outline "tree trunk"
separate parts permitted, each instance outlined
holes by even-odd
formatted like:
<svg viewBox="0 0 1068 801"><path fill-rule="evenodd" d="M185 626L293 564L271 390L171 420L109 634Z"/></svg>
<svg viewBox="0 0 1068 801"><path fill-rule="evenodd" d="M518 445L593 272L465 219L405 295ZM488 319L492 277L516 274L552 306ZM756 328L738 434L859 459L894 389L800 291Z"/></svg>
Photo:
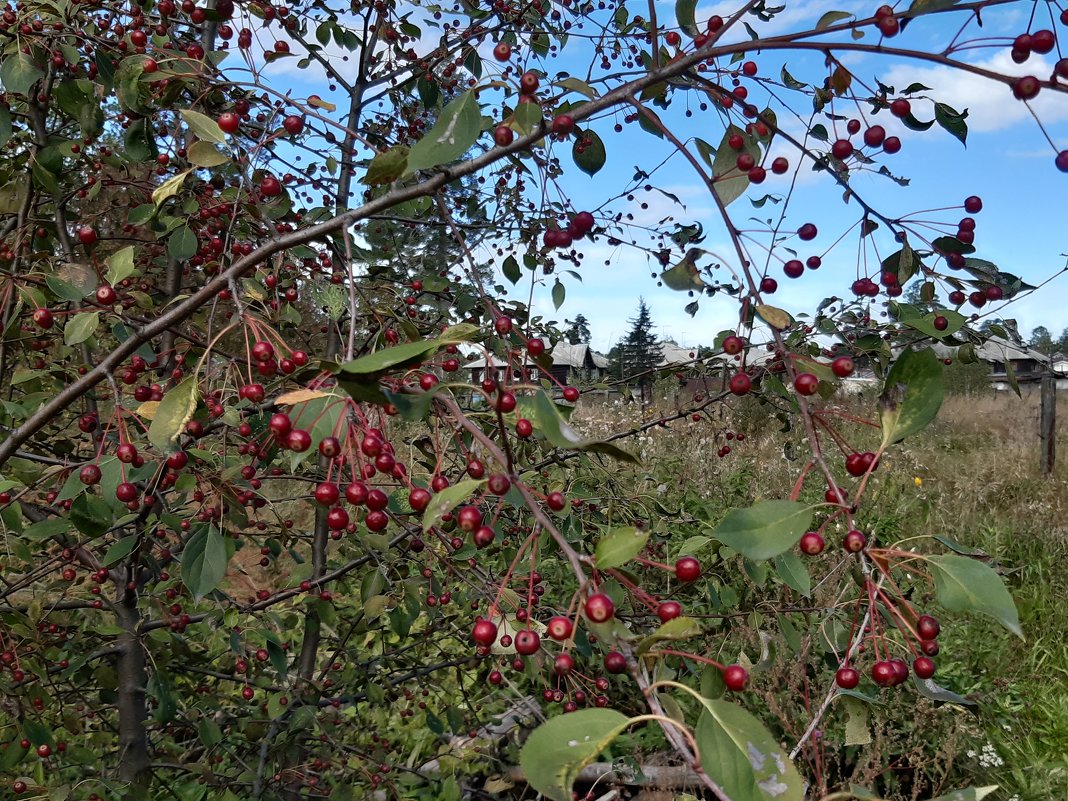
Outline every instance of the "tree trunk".
<svg viewBox="0 0 1068 801"><path fill-rule="evenodd" d="M124 630L117 641L121 650L117 663L118 683L119 745L119 777L128 784L123 800L138 801L146 797L150 779L150 769L146 726L146 690L147 680L145 651L137 633L141 618L135 592L125 591L117 607L117 623Z"/></svg>

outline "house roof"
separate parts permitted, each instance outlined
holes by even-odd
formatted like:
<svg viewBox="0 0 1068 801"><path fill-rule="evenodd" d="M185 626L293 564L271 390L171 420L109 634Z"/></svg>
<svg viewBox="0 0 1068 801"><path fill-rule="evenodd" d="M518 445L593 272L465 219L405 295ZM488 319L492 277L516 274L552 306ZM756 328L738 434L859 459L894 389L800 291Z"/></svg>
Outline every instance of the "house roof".
<svg viewBox="0 0 1068 801"><path fill-rule="evenodd" d="M565 366L581 370L587 366L586 359L588 354L594 366L602 369L607 367L608 361L606 357L594 351L586 343L572 344L559 341L549 353L554 366ZM508 366L508 361L494 354L482 354L474 357L463 366L468 369L481 369L486 367L499 368ZM525 366L535 366L535 360L525 355Z"/></svg>
<svg viewBox="0 0 1068 801"><path fill-rule="evenodd" d="M683 347L671 342L666 342L661 344L660 348L661 352L661 358L658 366L668 366L688 363L693 361L697 352L697 348Z"/></svg>
<svg viewBox="0 0 1068 801"><path fill-rule="evenodd" d="M485 354L476 356L464 365L464 369L482 369L487 367L494 368L501 368L508 367L512 362L492 354L487 353ZM535 366L535 362L527 355L524 360L525 366Z"/></svg>
<svg viewBox="0 0 1068 801"><path fill-rule="evenodd" d="M580 369L585 367L587 353L590 349L588 344L584 343L572 344L561 341L556 344L550 353L554 365L563 365Z"/></svg>
<svg viewBox="0 0 1068 801"><path fill-rule="evenodd" d="M1029 360L1044 364L1049 363L1050 359L1046 354L1000 337L991 336L983 343L976 346L975 353L978 359L988 362L1001 362ZM939 355L945 357L953 356L956 349L937 343L932 348Z"/></svg>

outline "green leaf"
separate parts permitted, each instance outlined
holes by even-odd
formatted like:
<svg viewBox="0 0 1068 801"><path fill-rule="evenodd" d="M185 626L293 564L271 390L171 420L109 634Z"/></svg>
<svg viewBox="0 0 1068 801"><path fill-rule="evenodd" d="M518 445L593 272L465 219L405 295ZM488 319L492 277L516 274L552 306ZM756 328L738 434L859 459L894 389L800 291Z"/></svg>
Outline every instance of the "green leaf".
<svg viewBox="0 0 1068 801"><path fill-rule="evenodd" d="M889 272L896 276L899 285L903 286L917 271L918 262L910 245L905 240L900 250L884 259L881 266L882 272Z"/></svg>
<svg viewBox="0 0 1068 801"><path fill-rule="evenodd" d="M10 111L7 106L0 106L0 147L3 147L9 140L13 133L12 121Z"/></svg>
<svg viewBox="0 0 1068 801"><path fill-rule="evenodd" d="M108 530L112 523L112 516L111 509L105 501L98 496L86 493L79 496L73 501L69 514L70 521L80 532L88 537L93 538L100 536Z"/></svg>
<svg viewBox="0 0 1068 801"><path fill-rule="evenodd" d="M577 167L583 172L592 177L603 168L606 161L606 150L603 142L596 132L591 129L586 129L580 136L576 137L572 150L572 157Z"/></svg>
<svg viewBox="0 0 1068 801"><path fill-rule="evenodd" d="M958 112L950 106L937 101L934 106L935 119L941 127L965 145L968 131L965 120L969 114L967 108L962 112Z"/></svg>
<svg viewBox="0 0 1068 801"><path fill-rule="evenodd" d="M717 148L712 168L714 184L714 188L722 204L726 206L745 193L750 183L747 173L740 171L737 167L737 157L744 152L752 155L756 163L760 163L761 157L760 149L754 137L733 124L728 126ZM736 150L729 145L729 139L735 135L742 136L744 144L742 150Z"/></svg>
<svg viewBox="0 0 1068 801"><path fill-rule="evenodd" d="M40 542L68 532L71 527L71 521L64 518L54 518L39 521L32 524L25 529L23 536L28 540L32 542Z"/></svg>
<svg viewBox="0 0 1068 801"><path fill-rule="evenodd" d="M989 795L999 789L999 785L993 785L976 788L970 788L955 790L949 793L929 800L932 801L981 801Z"/></svg>
<svg viewBox="0 0 1068 801"><path fill-rule="evenodd" d="M1002 579L992 568L980 561L953 554L945 554L926 557L933 574L937 602L945 609L952 612L973 612L990 616L1002 624L1007 630L1023 639L1023 634L1015 604Z"/></svg>
<svg viewBox="0 0 1068 801"><path fill-rule="evenodd" d="M976 702L942 687L931 679L921 679L913 673L912 676L914 684L920 694L933 700L956 704L962 706L977 706Z"/></svg>
<svg viewBox="0 0 1068 801"><path fill-rule="evenodd" d="M923 317L900 320L903 324L931 337L940 339L951 336L961 329L966 323L968 318L956 311L947 309L929 313ZM942 331L935 327L935 320L939 317L944 317L948 324Z"/></svg>
<svg viewBox="0 0 1068 801"><path fill-rule="evenodd" d="M935 418L941 406L944 393L942 365L932 350L915 351L907 348L899 357L887 375L882 393L879 399L884 445L896 443L921 430Z"/></svg>
<svg viewBox="0 0 1068 801"><path fill-rule="evenodd" d="M143 70L143 63L134 59L126 58L121 61L118 68L115 72L115 89L116 97L124 111L131 112L138 115L142 115L149 111L142 98L141 92L143 85L140 80Z"/></svg>
<svg viewBox="0 0 1068 801"><path fill-rule="evenodd" d="M558 309L563 305L566 294L566 290L563 284L557 278L552 290L552 298L555 309Z"/></svg>
<svg viewBox="0 0 1068 801"><path fill-rule="evenodd" d="M181 578L185 586L198 600L214 590L225 575L227 567L228 557L226 545L220 532L215 526L209 525L196 532L188 541L181 555Z"/></svg>
<svg viewBox="0 0 1068 801"><path fill-rule="evenodd" d="M864 703L846 696L843 704L846 716L844 745L869 745L872 741L868 707Z"/></svg>
<svg viewBox="0 0 1068 801"><path fill-rule="evenodd" d="M676 19L679 26L684 32L692 37L699 35L701 33L696 23L695 18L696 0L676 0L675 9Z"/></svg>
<svg viewBox="0 0 1068 801"><path fill-rule="evenodd" d="M485 483L485 479L466 479L444 489L433 496L424 512L422 523L424 531L428 531L442 521L442 517L468 498Z"/></svg>
<svg viewBox="0 0 1068 801"><path fill-rule="evenodd" d="M723 700L703 699L704 708L696 726L695 733L701 763L708 775L717 782L732 801L805 801L804 783L794 766L775 739L754 716L739 706Z"/></svg>
<svg viewBox="0 0 1068 801"><path fill-rule="evenodd" d="M102 562L103 566L108 567L115 565L131 553L138 543L141 538L136 535L132 535L123 538L117 541L110 546L104 557Z"/></svg>
<svg viewBox="0 0 1068 801"><path fill-rule="evenodd" d="M520 766L530 787L553 801L571 801L571 788L580 771L614 740L628 725L629 719L618 711L607 709L583 709L550 719L532 732L520 752Z"/></svg>
<svg viewBox="0 0 1068 801"><path fill-rule="evenodd" d="M701 248L691 248L677 264L661 274L660 279L669 289L680 291L698 290L706 285L700 274L695 262L704 252Z"/></svg>
<svg viewBox="0 0 1068 801"><path fill-rule="evenodd" d="M153 160L157 157L158 151L153 128L145 118L132 120L123 135L123 140L126 158L135 162L143 162Z"/></svg>
<svg viewBox="0 0 1068 801"><path fill-rule="evenodd" d="M131 276L135 272L134 263L134 246L128 246L116 252L107 258L108 269L106 275L106 281L113 286L117 285L123 280Z"/></svg>
<svg viewBox="0 0 1068 801"><path fill-rule="evenodd" d="M196 141L188 150L188 160L192 163L200 167L208 168L220 165L229 161L229 157L225 154L221 152L213 145L209 142L201 141Z"/></svg>
<svg viewBox="0 0 1068 801"><path fill-rule="evenodd" d="M640 463L634 456L611 443L593 440L585 440L563 419L558 408L544 392L539 390L534 397L534 408L537 427L551 444L556 447L570 450L603 453L617 459L634 463Z"/></svg>
<svg viewBox="0 0 1068 801"><path fill-rule="evenodd" d="M148 433L149 440L158 449L165 452L171 449L174 443L192 417L197 405L199 391L196 376L187 378L167 392L157 408Z"/></svg>
<svg viewBox="0 0 1068 801"><path fill-rule="evenodd" d="M204 114L191 109L181 109L179 113L192 132L201 140L221 145L225 140L225 135L215 120Z"/></svg>
<svg viewBox="0 0 1068 801"><path fill-rule="evenodd" d="M748 558L756 561L769 559L792 548L809 527L812 519L812 508L797 502L782 500L761 501L749 508L733 510L720 522L712 534L716 539Z"/></svg>
<svg viewBox="0 0 1068 801"><path fill-rule="evenodd" d="M535 131L542 122L544 113L541 107L538 103L519 103L513 113L513 120L516 128L521 135L527 135Z"/></svg>
<svg viewBox="0 0 1068 801"><path fill-rule="evenodd" d="M596 90L584 81L574 77L568 77L552 83L554 86L565 89L578 92L586 96L591 99L595 99L599 96Z"/></svg>
<svg viewBox="0 0 1068 801"><path fill-rule="evenodd" d="M409 147L398 145L387 150L376 154L368 166L367 172L361 180L361 182L371 186L385 185L397 180L404 175L408 166Z"/></svg>
<svg viewBox="0 0 1068 801"><path fill-rule="evenodd" d="M803 560L795 553L790 550L775 557L774 563L776 573L783 582L804 596L808 596L811 591L811 579L809 571Z"/></svg>
<svg viewBox="0 0 1068 801"><path fill-rule="evenodd" d="M441 112L436 123L426 135L413 145L408 155L408 163L404 174L411 174L417 171L454 161L464 155L474 144L481 130L481 114L474 91L468 90L450 102Z"/></svg>
<svg viewBox="0 0 1068 801"><path fill-rule="evenodd" d="M521 271L518 262L513 255L509 255L505 260L502 266L502 270L504 275L512 284L516 284L521 279Z"/></svg>
<svg viewBox="0 0 1068 801"><path fill-rule="evenodd" d="M198 723L198 735L204 745L210 748L218 744L222 741L222 731L216 722L209 717L205 717Z"/></svg>
<svg viewBox="0 0 1068 801"><path fill-rule="evenodd" d="M0 63L0 79L6 91L18 94L27 94L31 89L36 81L44 77L44 73L36 66L29 55L17 50L12 54L6 54Z"/></svg>
<svg viewBox="0 0 1068 801"><path fill-rule="evenodd" d="M193 170L190 168L173 176L157 187L153 191L151 197L153 203L156 208L160 206L168 199L175 196L179 193L187 175Z"/></svg>
<svg viewBox="0 0 1068 801"><path fill-rule="evenodd" d="M70 319L64 329L64 340L67 345L75 345L83 343L94 334L99 324L99 312L83 312Z"/></svg>
<svg viewBox="0 0 1068 801"><path fill-rule="evenodd" d="M913 0L909 8L909 15L915 16L952 7L957 4L961 0Z"/></svg>
<svg viewBox="0 0 1068 801"><path fill-rule="evenodd" d="M641 552L647 542L650 535L649 531L631 526L615 528L606 533L598 542L595 549L595 564L598 569L604 569L620 567L627 563Z"/></svg>
<svg viewBox="0 0 1068 801"><path fill-rule="evenodd" d="M828 11L822 15L816 24L815 30L823 30L831 26L837 22L853 17L853 13L842 11Z"/></svg>
<svg viewBox="0 0 1068 801"><path fill-rule="evenodd" d="M186 225L182 225L171 234L168 240L168 252L175 259L179 261L183 261L190 258L197 253L198 245L196 234Z"/></svg>
<svg viewBox="0 0 1068 801"><path fill-rule="evenodd" d="M637 649L638 655L646 654L657 642L689 639L701 633L700 621L687 617L678 617L665 622L655 631L640 642Z"/></svg>
<svg viewBox="0 0 1068 801"><path fill-rule="evenodd" d="M444 344L439 340L421 340L384 348L336 367L337 373L346 377L364 379L375 379L389 371L417 366L433 355Z"/></svg>

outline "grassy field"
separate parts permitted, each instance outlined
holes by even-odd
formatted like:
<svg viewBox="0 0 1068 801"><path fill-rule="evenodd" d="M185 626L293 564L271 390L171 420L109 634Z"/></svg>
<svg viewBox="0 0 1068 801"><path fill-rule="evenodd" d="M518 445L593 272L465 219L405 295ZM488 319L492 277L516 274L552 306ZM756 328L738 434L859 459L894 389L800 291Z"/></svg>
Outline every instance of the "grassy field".
<svg viewBox="0 0 1068 801"><path fill-rule="evenodd" d="M862 513L865 525L878 532L882 542L940 534L990 554L1004 575L1017 602L1027 640L1024 644L993 623L975 616L945 616L939 670L941 683L979 702L974 712L947 705L937 707L909 691L902 694L899 708L886 713L886 732L896 728L925 742L909 759L928 759L930 771L944 779L943 793L954 786L999 784L1002 788L995 797L1007 801L1041 801L1068 797L1068 605L1063 597L1068 575L1068 398L1062 398L1058 412L1061 461L1052 479L1038 471L1038 400L985 393L948 396L938 419L927 430L891 451L878 471ZM740 506L756 498L788 496L800 466L783 441L805 454L798 432L784 434L764 411L743 404L698 422L684 420L643 433L630 447L641 451L647 472L636 477L635 494L657 494L669 507L674 499L696 496L716 506ZM578 424L588 432L604 434L641 421L643 413L632 405L607 404L580 411ZM870 755L850 756L850 760L870 759L873 778L898 756L899 743L879 737L878 724ZM876 430L848 424L841 431L859 448L876 446ZM851 401L848 412L870 417L875 404L872 399ZM925 797L920 790L896 787L894 798ZM745 443L724 440L727 431L748 433ZM717 458L717 450L725 443L733 446L729 458ZM671 403L661 403L658 412L668 411Z"/></svg>

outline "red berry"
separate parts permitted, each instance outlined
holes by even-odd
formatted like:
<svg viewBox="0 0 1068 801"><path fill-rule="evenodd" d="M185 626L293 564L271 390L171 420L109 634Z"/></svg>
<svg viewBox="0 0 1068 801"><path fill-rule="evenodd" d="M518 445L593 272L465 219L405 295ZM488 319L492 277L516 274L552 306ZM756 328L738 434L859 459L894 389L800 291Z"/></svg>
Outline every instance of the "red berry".
<svg viewBox="0 0 1068 801"><path fill-rule="evenodd" d="M876 684L882 687L888 687L895 683L897 676L894 666L889 661L881 660L875 663L871 669L871 677Z"/></svg>
<svg viewBox="0 0 1068 801"><path fill-rule="evenodd" d="M531 95L536 92L540 84L540 80L537 74L531 71L527 71L521 76L520 83L520 89L522 94Z"/></svg>
<svg viewBox="0 0 1068 801"><path fill-rule="evenodd" d="M496 60L503 62L507 61L511 58L512 50L511 45L506 42L498 42L494 48L493 53Z"/></svg>
<svg viewBox="0 0 1068 801"><path fill-rule="evenodd" d="M843 667L838 669L835 679L838 686L843 689L853 689L859 684L860 674L855 669L848 667Z"/></svg>
<svg viewBox="0 0 1068 801"><path fill-rule="evenodd" d="M736 355L741 353L745 346L745 340L735 335L729 335L724 340L722 344L724 352L730 355Z"/></svg>
<svg viewBox="0 0 1068 801"><path fill-rule="evenodd" d="M834 142L831 151L833 156L838 159L843 161L852 155L854 149L852 143L846 139L839 139Z"/></svg>
<svg viewBox="0 0 1068 801"><path fill-rule="evenodd" d="M747 394L751 390L752 382L748 375L744 373L737 373L729 380L729 388L732 393L739 396Z"/></svg>
<svg viewBox="0 0 1068 801"><path fill-rule="evenodd" d="M605 669L608 673L615 674L620 674L626 671L627 668L626 659L623 654L617 651L610 651L605 655L604 660Z"/></svg>
<svg viewBox="0 0 1068 801"><path fill-rule="evenodd" d="M511 144L514 140L514 133L513 129L506 125L500 125L495 128L493 136L495 144L500 147L505 147Z"/></svg>
<svg viewBox="0 0 1068 801"><path fill-rule="evenodd" d="M700 577L702 570L701 566L698 560L691 556L684 556L677 560L675 566L675 573L677 580L685 582L691 582L695 581Z"/></svg>
<svg viewBox="0 0 1068 801"><path fill-rule="evenodd" d="M825 539L817 532L812 531L804 533L799 542L800 550L805 554L814 556L822 553L825 548Z"/></svg>
<svg viewBox="0 0 1068 801"><path fill-rule="evenodd" d="M682 605L675 601L666 601L659 604L656 611L658 617L663 624L682 615Z"/></svg>
<svg viewBox="0 0 1068 801"><path fill-rule="evenodd" d="M475 624L472 633L472 639L476 644L484 646L491 646L496 642L497 636L497 628L495 624L488 620L484 619L479 619Z"/></svg>
<svg viewBox="0 0 1068 801"><path fill-rule="evenodd" d="M291 135L297 135L302 132L305 124L302 117L295 115L288 115L283 121L283 127L286 132Z"/></svg>
<svg viewBox="0 0 1068 801"><path fill-rule="evenodd" d="M548 622L546 627L548 635L554 640L559 641L564 641L570 637L573 629L572 623L569 618L562 616L554 616Z"/></svg>
<svg viewBox="0 0 1068 801"><path fill-rule="evenodd" d="M831 365L832 371L838 378L845 378L849 376L854 372L855 366L854 360L847 356L840 356L833 361Z"/></svg>
<svg viewBox="0 0 1068 801"><path fill-rule="evenodd" d="M615 609L613 601L604 593L595 593L587 598L584 606L586 617L590 620L596 623L602 623L614 617Z"/></svg>
<svg viewBox="0 0 1068 801"><path fill-rule="evenodd" d="M929 615L922 615L917 619L916 629L917 633L922 640L935 640L938 636L940 632L940 624L937 619Z"/></svg>
<svg viewBox="0 0 1068 801"><path fill-rule="evenodd" d="M514 645L517 653L524 655L532 655L540 648L540 638L536 631L528 630L523 630L516 633L514 640Z"/></svg>
<svg viewBox="0 0 1068 801"><path fill-rule="evenodd" d="M741 691L745 689L747 685L749 676L747 670L740 665L735 664L725 667L722 675L727 689L734 691Z"/></svg>
<svg viewBox="0 0 1068 801"><path fill-rule="evenodd" d="M574 131L575 125L573 118L569 115L557 115L553 120L552 125L552 133L559 136L565 136L570 134Z"/></svg>
<svg viewBox="0 0 1068 801"><path fill-rule="evenodd" d="M927 679L934 675L936 668L935 663L928 657L922 656L915 659L913 663L913 670L919 679Z"/></svg>
<svg viewBox="0 0 1068 801"><path fill-rule="evenodd" d="M982 199L977 196L969 196L964 202L964 209L970 214L975 214L981 211L983 207Z"/></svg>
<svg viewBox="0 0 1068 801"><path fill-rule="evenodd" d="M54 325L54 315L49 309L41 307L34 310L32 317L35 324L40 328L46 330L51 329Z"/></svg>
<svg viewBox="0 0 1068 801"><path fill-rule="evenodd" d="M872 147L878 147L882 145L886 137L886 132L882 125L874 125L866 130L864 134L864 141L867 146Z"/></svg>
<svg viewBox="0 0 1068 801"><path fill-rule="evenodd" d="M234 133L240 128L240 116L233 112L224 112L219 117L217 121L220 129L226 133Z"/></svg>
<svg viewBox="0 0 1068 801"><path fill-rule="evenodd" d="M806 396L810 396L816 393L818 389L819 381L817 377L810 373L801 373L794 379L794 389L801 395Z"/></svg>
<svg viewBox="0 0 1068 801"><path fill-rule="evenodd" d="M846 551L854 553L862 551L867 546L867 539L863 533L855 529L848 531L843 540L843 546Z"/></svg>

